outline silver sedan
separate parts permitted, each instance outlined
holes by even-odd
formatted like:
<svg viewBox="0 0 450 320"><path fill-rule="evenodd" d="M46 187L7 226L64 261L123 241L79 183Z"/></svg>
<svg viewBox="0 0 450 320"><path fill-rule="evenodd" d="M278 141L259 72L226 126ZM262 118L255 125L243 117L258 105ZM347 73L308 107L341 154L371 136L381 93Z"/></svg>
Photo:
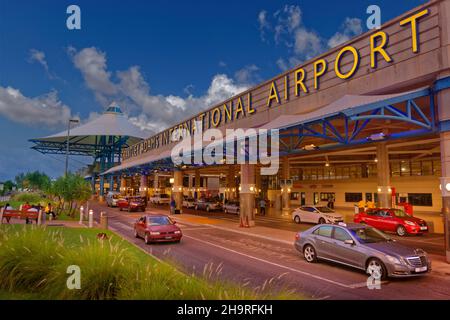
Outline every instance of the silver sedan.
<svg viewBox="0 0 450 320"><path fill-rule="evenodd" d="M426 252L421 249L408 247L398 243L391 239L384 233L372 227L360 224L346 224L342 223L338 225L318 225L296 235L295 248L302 253L306 261L312 263L320 259L338 263L364 270L371 276L376 271L382 280L388 277L407 277L424 275L431 271L431 262Z"/></svg>

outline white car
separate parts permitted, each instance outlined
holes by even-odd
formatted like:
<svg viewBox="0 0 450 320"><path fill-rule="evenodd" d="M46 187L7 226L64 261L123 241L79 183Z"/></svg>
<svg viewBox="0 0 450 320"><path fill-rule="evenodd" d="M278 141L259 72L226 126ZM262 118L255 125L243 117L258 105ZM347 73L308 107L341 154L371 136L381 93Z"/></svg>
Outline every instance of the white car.
<svg viewBox="0 0 450 320"><path fill-rule="evenodd" d="M294 211L292 214L292 219L297 223L311 223L318 224L329 223L336 224L343 221L343 216L337 213L333 210L325 206L314 206L303 206L296 209Z"/></svg>
<svg viewBox="0 0 450 320"><path fill-rule="evenodd" d="M187 196L184 196L183 199L182 206L186 208L194 208L195 206L195 199Z"/></svg>
<svg viewBox="0 0 450 320"><path fill-rule="evenodd" d="M149 198L150 203L157 204L169 204L171 200L169 195L167 194L156 194Z"/></svg>

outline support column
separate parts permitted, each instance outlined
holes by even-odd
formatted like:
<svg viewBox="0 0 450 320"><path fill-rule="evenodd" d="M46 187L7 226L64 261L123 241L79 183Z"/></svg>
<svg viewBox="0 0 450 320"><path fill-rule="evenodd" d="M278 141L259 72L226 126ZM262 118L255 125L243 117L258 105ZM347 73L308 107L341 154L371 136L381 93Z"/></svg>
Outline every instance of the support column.
<svg viewBox="0 0 450 320"><path fill-rule="evenodd" d="M140 196L142 197L146 197L147 199L147 192L148 188L147 179L147 175L142 174L140 177L140 184L139 188Z"/></svg>
<svg viewBox="0 0 450 320"><path fill-rule="evenodd" d="M200 172L197 168L195 171L195 190L194 195L196 195L196 198L200 198L200 186L201 186L200 182L201 176L200 177Z"/></svg>
<svg viewBox="0 0 450 320"><path fill-rule="evenodd" d="M446 259L447 263L450 263L450 131L445 131L450 121L450 88L440 90L437 94L438 115L441 128L440 139L441 165L441 170L440 187L442 195L442 212L444 227L445 241ZM450 72L440 76L441 78L450 76Z"/></svg>
<svg viewBox="0 0 450 320"><path fill-rule="evenodd" d="M182 210L183 192L183 171L181 170L175 170L174 173L173 195L174 201L175 199L176 209L181 211L180 212L181 214Z"/></svg>
<svg viewBox="0 0 450 320"><path fill-rule="evenodd" d="M228 194L228 199L231 200L236 199L236 185L235 172L235 168L233 165L229 165L231 166L228 166L227 181L227 187L229 191Z"/></svg>
<svg viewBox="0 0 450 320"><path fill-rule="evenodd" d="M109 185L109 191L113 191L114 189L114 177L115 176L111 175L108 177Z"/></svg>
<svg viewBox="0 0 450 320"><path fill-rule="evenodd" d="M248 226L250 227L255 225L255 211L254 213L255 205L255 165L251 164L241 164L241 181L239 194L240 200L240 217L241 225Z"/></svg>
<svg viewBox="0 0 450 320"><path fill-rule="evenodd" d="M127 191L127 186L126 179L123 175L120 179L120 191L122 195L126 195Z"/></svg>
<svg viewBox="0 0 450 320"><path fill-rule="evenodd" d="M189 197L193 197L194 192L192 191L193 187L193 176L190 174L189 173L188 179L188 183Z"/></svg>
<svg viewBox="0 0 450 320"><path fill-rule="evenodd" d="M282 199L282 215L285 216L289 216L290 214L290 198L291 186L287 185L283 185L281 189ZM285 180L290 179L290 169L289 158L286 157L283 159L282 170L283 179Z"/></svg>
<svg viewBox="0 0 450 320"><path fill-rule="evenodd" d="M390 178L389 157L387 148L385 142L381 142L377 144L377 180L378 188L377 186L378 200L378 207L383 208L390 208L392 205L391 191Z"/></svg>
<svg viewBox="0 0 450 320"><path fill-rule="evenodd" d="M157 173L154 174L154 179L153 184L154 194L158 193L159 191L159 177Z"/></svg>
<svg viewBox="0 0 450 320"><path fill-rule="evenodd" d="M99 198L99 202L103 202L104 200L104 175L101 175L100 178L100 183Z"/></svg>
<svg viewBox="0 0 450 320"><path fill-rule="evenodd" d="M95 194L96 193L95 186L95 175L96 174L92 173L91 180L91 186L92 194Z"/></svg>

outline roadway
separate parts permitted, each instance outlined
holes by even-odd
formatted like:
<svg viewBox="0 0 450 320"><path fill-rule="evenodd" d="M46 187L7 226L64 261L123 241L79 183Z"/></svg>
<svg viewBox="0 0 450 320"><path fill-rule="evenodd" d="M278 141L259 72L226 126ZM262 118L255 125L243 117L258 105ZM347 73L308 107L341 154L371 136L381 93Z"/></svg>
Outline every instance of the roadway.
<svg viewBox="0 0 450 320"><path fill-rule="evenodd" d="M122 213L116 208L110 208L94 202L91 206L95 212L106 211L109 217L109 227L128 240L159 259L175 263L180 269L189 274L193 273L201 276L228 281L254 288L266 287L270 290L288 289L315 299L450 299L450 274L432 271L428 276L410 279L390 280L382 283L380 290L369 290L366 285L367 277L364 272L328 263L308 264L293 247L292 243L283 240L271 239L269 235L265 238L237 230L231 230L203 223L201 218L207 213L195 213L195 209L188 212L196 214L200 219L186 219L184 214L174 217L184 234L182 242L178 244L159 244L145 245L142 239L135 239L133 235L133 223L142 213ZM308 225L296 225L286 220L270 217L257 217L257 225L264 224L273 228L284 228L295 231L308 228ZM237 222L237 217L216 212L214 218L231 220ZM163 212L160 208L148 208L146 213ZM421 238L410 241L410 245L422 240Z"/></svg>

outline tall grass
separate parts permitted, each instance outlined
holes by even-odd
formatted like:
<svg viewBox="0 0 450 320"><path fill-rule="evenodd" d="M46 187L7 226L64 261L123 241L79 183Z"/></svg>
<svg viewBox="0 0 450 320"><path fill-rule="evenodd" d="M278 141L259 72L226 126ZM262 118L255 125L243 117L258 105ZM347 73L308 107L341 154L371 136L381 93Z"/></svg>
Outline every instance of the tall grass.
<svg viewBox="0 0 450 320"><path fill-rule="evenodd" d="M180 299L187 300L210 299L288 299L299 298L291 292L284 290L280 292L273 290L273 283L276 279L268 280L265 285L252 289L245 284L239 285L218 281L221 271L221 266L206 265L201 276L185 275L170 265L156 261L121 238L109 233L109 240L97 240L96 235L98 231L91 229L56 229L32 226L10 226L2 225L0 229L0 291L9 291L14 296L24 293L35 297L38 293L40 299ZM66 268L71 265L78 265L81 271L81 289L69 290L66 285L69 275Z"/></svg>

